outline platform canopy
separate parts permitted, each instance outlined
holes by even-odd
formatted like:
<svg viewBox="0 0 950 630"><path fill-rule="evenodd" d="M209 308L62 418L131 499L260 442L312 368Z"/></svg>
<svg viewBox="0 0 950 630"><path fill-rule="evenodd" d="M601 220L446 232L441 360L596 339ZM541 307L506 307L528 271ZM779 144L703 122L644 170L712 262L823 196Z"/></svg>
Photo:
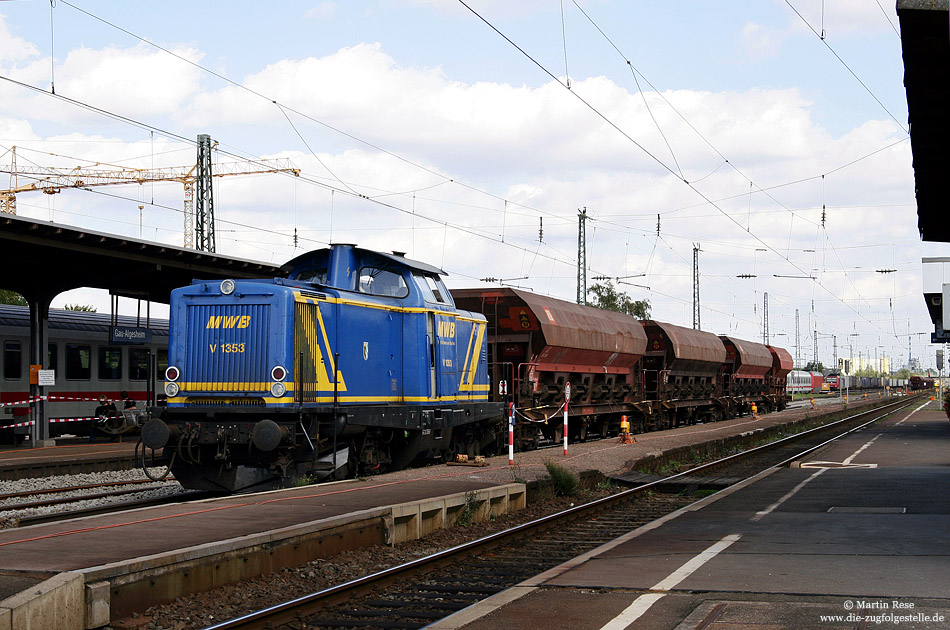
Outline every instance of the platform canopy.
<svg viewBox="0 0 950 630"><path fill-rule="evenodd" d="M946 176L950 169L950 117L947 113L950 105L950 26L948 19L948 0L897 0L897 12L900 22L902 50L904 65L904 82L907 98L918 216L918 227L923 241L950 242L950 208L947 191Z"/></svg>
<svg viewBox="0 0 950 630"><path fill-rule="evenodd" d="M105 289L116 295L167 303L172 289L190 284L193 279L256 278L280 276L279 265L275 265L92 231L10 215L0 215L0 250L5 270L0 281L0 288L16 291L31 300L48 301L63 291L86 287Z"/></svg>
<svg viewBox="0 0 950 630"><path fill-rule="evenodd" d="M46 336L50 301L63 291L87 287L105 289L114 295L168 303L172 289L190 284L193 279L258 278L280 276L279 266L97 232L9 215L0 215L0 250L4 272L0 278L0 289L12 290L25 296L30 308L30 365L47 366ZM46 403L41 400L33 404L31 442L34 446L46 446L49 437ZM38 384L30 384L31 397L41 393Z"/></svg>

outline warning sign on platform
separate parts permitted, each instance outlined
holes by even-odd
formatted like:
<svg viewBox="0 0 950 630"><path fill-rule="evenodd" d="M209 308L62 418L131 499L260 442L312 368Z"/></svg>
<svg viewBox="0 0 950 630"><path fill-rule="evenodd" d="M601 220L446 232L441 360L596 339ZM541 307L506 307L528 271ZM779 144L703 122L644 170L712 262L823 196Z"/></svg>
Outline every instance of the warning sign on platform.
<svg viewBox="0 0 950 630"><path fill-rule="evenodd" d="M38 370L37 375L37 384L41 386L55 386L55 370Z"/></svg>

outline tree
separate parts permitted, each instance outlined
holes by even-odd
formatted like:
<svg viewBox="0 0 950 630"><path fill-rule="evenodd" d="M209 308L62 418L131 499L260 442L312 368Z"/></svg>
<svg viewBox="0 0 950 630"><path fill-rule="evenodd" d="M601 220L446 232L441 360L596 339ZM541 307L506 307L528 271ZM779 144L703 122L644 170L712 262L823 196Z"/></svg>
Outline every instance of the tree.
<svg viewBox="0 0 950 630"><path fill-rule="evenodd" d="M78 311L83 312L97 312L96 308L90 305L70 304L64 305L64 310Z"/></svg>
<svg viewBox="0 0 950 630"><path fill-rule="evenodd" d="M23 306L28 306L26 299L21 295L13 291L4 289L0 289L0 304L5 304Z"/></svg>
<svg viewBox="0 0 950 630"><path fill-rule="evenodd" d="M625 313L642 320L650 319L651 313L651 306L648 300L633 300L628 294L618 291L611 283L599 283L592 286L589 290L589 294L594 294L590 305L601 309Z"/></svg>
<svg viewBox="0 0 950 630"><path fill-rule="evenodd" d="M811 361L802 368L804 371L817 372L824 372L824 365L820 362Z"/></svg>

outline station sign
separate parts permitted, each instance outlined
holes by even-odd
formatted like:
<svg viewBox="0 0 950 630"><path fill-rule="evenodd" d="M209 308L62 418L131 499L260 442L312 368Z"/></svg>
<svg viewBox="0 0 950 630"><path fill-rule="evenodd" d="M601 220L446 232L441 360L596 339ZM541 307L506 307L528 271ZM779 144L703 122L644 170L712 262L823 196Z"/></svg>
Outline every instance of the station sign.
<svg viewBox="0 0 950 630"><path fill-rule="evenodd" d="M152 332L149 328L135 327L113 326L110 329L110 339L112 343L121 344L147 344L152 342Z"/></svg>

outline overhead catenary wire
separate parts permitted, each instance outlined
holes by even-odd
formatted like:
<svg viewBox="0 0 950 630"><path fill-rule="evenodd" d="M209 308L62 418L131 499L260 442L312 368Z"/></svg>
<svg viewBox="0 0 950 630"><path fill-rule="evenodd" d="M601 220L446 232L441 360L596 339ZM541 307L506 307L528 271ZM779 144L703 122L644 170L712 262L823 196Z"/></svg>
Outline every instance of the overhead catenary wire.
<svg viewBox="0 0 950 630"><path fill-rule="evenodd" d="M505 208L503 216L503 226L507 220L507 213L509 210L507 201L509 200L505 199ZM446 230L449 224L450 223L443 222L441 225L441 229L444 231ZM451 180L445 180L439 184L435 184L437 185L441 185ZM523 249L523 251L525 255L527 254L529 250L527 249ZM330 190L331 197L334 193L334 192L332 188ZM505 232L504 228L503 227L502 234L504 237ZM389 193L392 194L399 194L397 193ZM634 73L635 78L636 78L636 74ZM601 229L604 229L603 225ZM351 193L352 191L354 189L351 189ZM362 188L359 190L363 190ZM313 153L312 150L311 153ZM286 112L285 115L286 117ZM728 162L723 162L726 163ZM421 195L420 198L421 200ZM652 252L651 255L652 257Z"/></svg>
<svg viewBox="0 0 950 630"><path fill-rule="evenodd" d="M844 60L830 44L823 34L818 32L789 0L784 1L809 29L816 35L832 54L848 72L867 92L873 99L896 124L900 128L909 136L909 129L897 119L870 88Z"/></svg>
<svg viewBox="0 0 950 630"><path fill-rule="evenodd" d="M809 275L790 259L749 229L745 228L731 215L724 210L705 194L679 175L675 171L642 145L574 90L567 91L601 119L627 139L645 154L686 185L704 200L751 237L777 255L798 271L804 275ZM567 88L556 76L535 58L469 5L463 0L457 1L493 31L517 50L541 71L563 87ZM842 300L841 304L855 312L859 317L863 317L861 313ZM835 295L832 291L816 280L815 284L830 294ZM869 320L868 323L880 329Z"/></svg>

